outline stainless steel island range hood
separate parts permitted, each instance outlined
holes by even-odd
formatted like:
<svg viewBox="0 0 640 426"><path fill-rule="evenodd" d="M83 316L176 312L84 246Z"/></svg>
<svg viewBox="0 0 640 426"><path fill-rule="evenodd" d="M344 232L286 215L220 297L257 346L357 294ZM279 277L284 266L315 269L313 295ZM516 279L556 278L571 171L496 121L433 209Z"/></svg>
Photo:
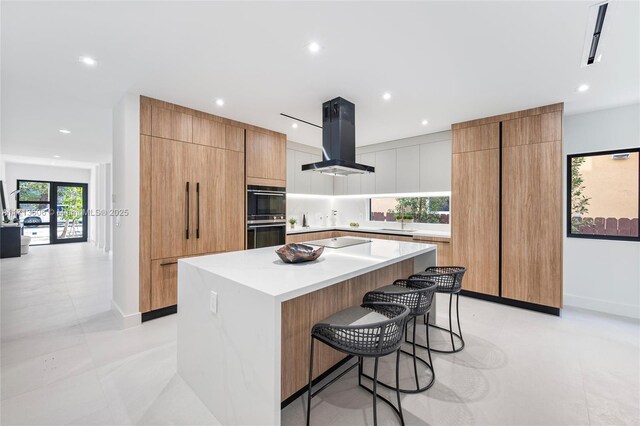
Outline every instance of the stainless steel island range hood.
<svg viewBox="0 0 640 426"><path fill-rule="evenodd" d="M355 104L339 97L323 103L323 150L323 161L309 164L302 165L302 171L314 171L337 176L346 176L352 174L374 173L374 167L356 163L355 158Z"/></svg>

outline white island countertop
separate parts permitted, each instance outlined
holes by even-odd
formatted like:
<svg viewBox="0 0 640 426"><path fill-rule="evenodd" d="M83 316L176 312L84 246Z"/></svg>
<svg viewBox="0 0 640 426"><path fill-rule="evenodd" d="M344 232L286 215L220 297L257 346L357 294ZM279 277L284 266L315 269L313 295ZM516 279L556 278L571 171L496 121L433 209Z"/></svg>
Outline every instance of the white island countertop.
<svg viewBox="0 0 640 426"><path fill-rule="evenodd" d="M326 248L319 259L312 262L293 264L284 263L275 252L278 246L183 259L178 262L196 267L236 283L269 295L280 301L284 301L389 265L436 250L436 245L414 242L358 238L369 242L339 249Z"/></svg>
<svg viewBox="0 0 640 426"><path fill-rule="evenodd" d="M359 232L364 233L377 233L385 235L398 235L410 237L414 236L419 237L432 237L450 239L451 235L450 231L416 229L410 229L410 225L408 225L408 230L400 229L386 228L366 226L353 227L347 226L321 226L297 227L292 229L287 226L287 235L293 235L313 232L334 231Z"/></svg>

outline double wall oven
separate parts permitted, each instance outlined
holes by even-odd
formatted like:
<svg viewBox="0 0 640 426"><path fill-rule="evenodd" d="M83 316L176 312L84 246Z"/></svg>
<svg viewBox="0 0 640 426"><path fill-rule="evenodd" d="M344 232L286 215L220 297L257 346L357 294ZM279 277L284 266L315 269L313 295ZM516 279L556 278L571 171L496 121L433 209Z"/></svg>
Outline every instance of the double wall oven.
<svg viewBox="0 0 640 426"><path fill-rule="evenodd" d="M286 189L282 187L273 187L249 185L247 191L247 248L249 249L279 245L285 244L286 236Z"/></svg>

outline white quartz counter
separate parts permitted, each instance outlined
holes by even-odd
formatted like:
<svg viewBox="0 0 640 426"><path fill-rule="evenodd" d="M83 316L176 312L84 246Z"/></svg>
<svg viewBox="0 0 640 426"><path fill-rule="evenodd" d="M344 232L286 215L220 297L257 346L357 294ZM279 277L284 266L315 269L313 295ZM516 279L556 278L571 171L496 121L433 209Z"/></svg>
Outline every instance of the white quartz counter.
<svg viewBox="0 0 640 426"><path fill-rule="evenodd" d="M324 227L316 227L312 226L304 228L302 227L297 227L293 229L287 227L287 235L291 235L314 232L333 231L359 232L368 233L377 233L389 235L416 236L427 237L450 238L450 231L424 230L417 230L410 232L400 229L383 229L375 227L370 227L362 226L355 228L348 226Z"/></svg>
<svg viewBox="0 0 640 426"><path fill-rule="evenodd" d="M282 321L297 321L289 317L283 320L281 307L294 298L406 260L413 259L413 271L417 272L436 263L436 245L413 242L374 239L370 242L339 249L325 248L323 255L314 262L295 264L284 264L274 252L277 247L272 247L178 260L177 366L179 374L222 424L245 425L279 425L281 412L282 344L298 345L290 333L283 336ZM306 358L302 368L306 371ZM307 339L301 345L307 347Z"/></svg>
<svg viewBox="0 0 640 426"><path fill-rule="evenodd" d="M422 243L362 238L371 242L338 249L325 248L321 257L313 262L294 264L287 264L281 261L274 250L279 246L183 259L178 262L194 266L218 276L274 297L281 301L287 300L403 260L436 250L436 245Z"/></svg>

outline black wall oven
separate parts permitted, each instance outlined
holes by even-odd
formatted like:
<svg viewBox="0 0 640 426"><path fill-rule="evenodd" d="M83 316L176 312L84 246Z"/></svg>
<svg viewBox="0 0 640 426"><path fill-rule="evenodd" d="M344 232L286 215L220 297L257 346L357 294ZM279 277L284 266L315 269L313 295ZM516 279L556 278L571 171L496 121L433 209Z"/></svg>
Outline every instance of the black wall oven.
<svg viewBox="0 0 640 426"><path fill-rule="evenodd" d="M272 187L249 185L247 193L247 248L250 249L284 244L286 237L286 192L285 188L279 187Z"/></svg>

